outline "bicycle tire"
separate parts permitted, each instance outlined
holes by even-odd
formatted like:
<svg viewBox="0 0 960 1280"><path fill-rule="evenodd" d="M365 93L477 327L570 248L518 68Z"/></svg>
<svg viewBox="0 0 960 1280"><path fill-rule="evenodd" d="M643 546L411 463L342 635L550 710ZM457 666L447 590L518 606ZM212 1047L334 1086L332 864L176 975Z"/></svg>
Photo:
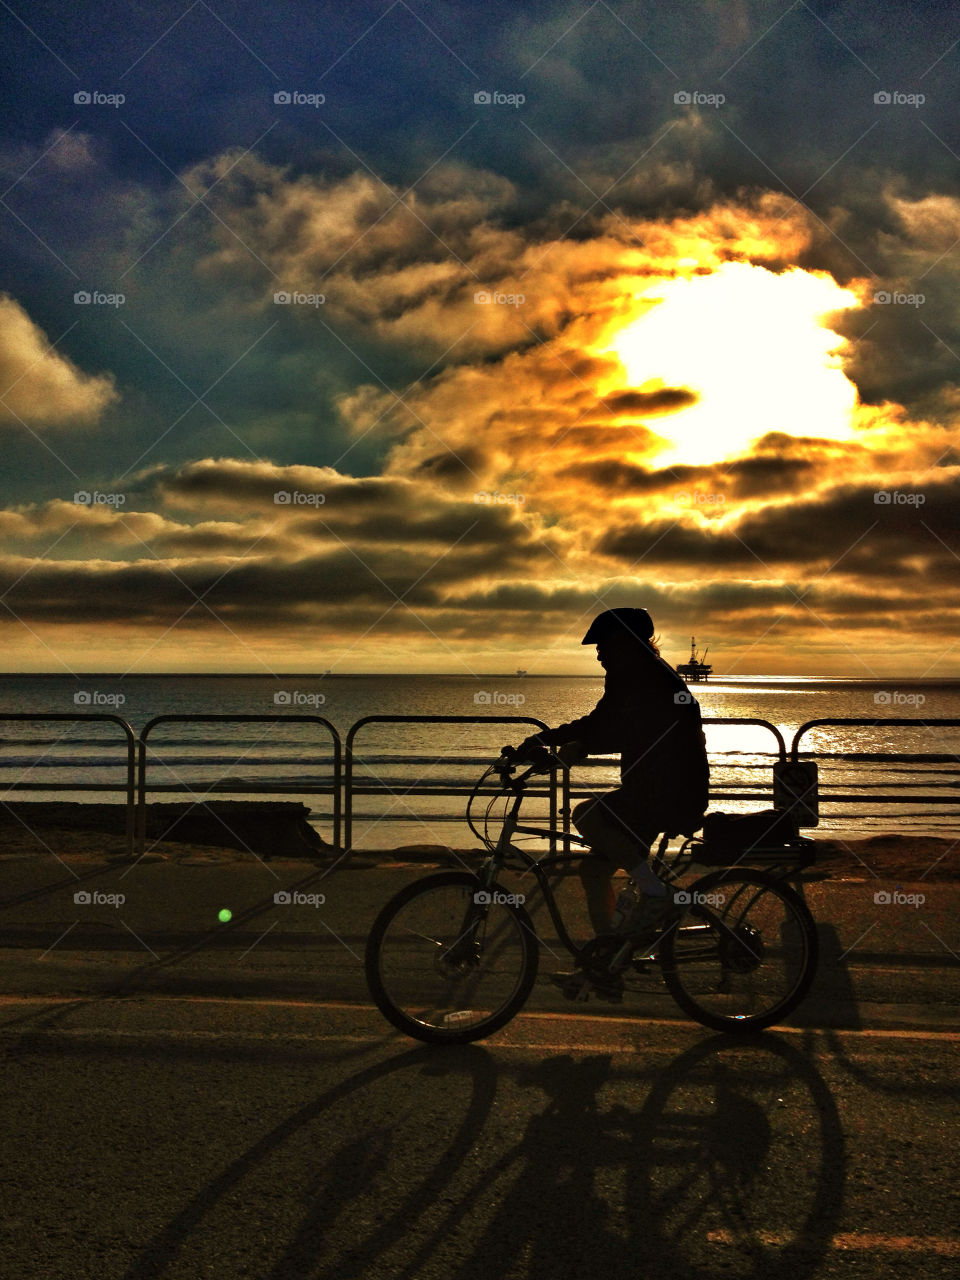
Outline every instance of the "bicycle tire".
<svg viewBox="0 0 960 1280"><path fill-rule="evenodd" d="M797 1007L807 994L816 974L819 957L819 945L816 924L805 902L791 886L764 871L734 868L712 872L702 877L688 887L692 902L678 922L666 931L658 949L663 979L673 999L684 1012L703 1025L715 1030L740 1034L760 1031L780 1022ZM724 928L735 944L742 925L719 924L716 912L696 902L695 895L712 895L723 887L731 888L734 884L761 890L752 900L751 907L769 895L774 895L789 911L802 953L802 961L785 994L768 1008L753 1014L733 1011L724 1013L705 1007L703 995L699 998L684 984L683 969L691 963L683 958L684 925L691 923L707 924L719 939ZM719 964L711 961L711 968L724 979L729 979L722 956L723 946L717 943L721 958ZM765 946L761 941L757 954Z"/></svg>
<svg viewBox="0 0 960 1280"><path fill-rule="evenodd" d="M513 903L493 904L513 923L512 938L519 946L516 977L511 988L490 1012L469 1025L446 1026L433 1024L417 1016L398 999L384 973L384 945L397 918L412 902L451 890L464 890L467 895L477 892L482 887L476 875L467 872L449 871L420 879L406 886L385 904L374 922L367 941L365 953L365 975L372 999L385 1018L396 1028L414 1039L433 1044L463 1044L484 1038L503 1027L525 1004L535 983L539 965L539 942L531 919L522 905ZM431 968L437 969L443 958L442 945L428 936L429 948L418 948L423 964L429 959ZM460 930L460 925L452 915L449 933L455 936ZM501 885L493 885L492 892L505 893Z"/></svg>

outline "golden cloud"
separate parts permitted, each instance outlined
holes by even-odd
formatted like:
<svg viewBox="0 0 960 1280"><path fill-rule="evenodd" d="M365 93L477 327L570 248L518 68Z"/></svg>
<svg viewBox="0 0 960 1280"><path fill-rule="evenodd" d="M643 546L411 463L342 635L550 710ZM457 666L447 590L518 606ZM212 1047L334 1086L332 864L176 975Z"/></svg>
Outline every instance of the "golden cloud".
<svg viewBox="0 0 960 1280"><path fill-rule="evenodd" d="M108 404L117 399L112 377L106 375L87 375L52 347L47 337L16 300L5 294L0 296L0 425L28 424L32 428L94 422Z"/></svg>

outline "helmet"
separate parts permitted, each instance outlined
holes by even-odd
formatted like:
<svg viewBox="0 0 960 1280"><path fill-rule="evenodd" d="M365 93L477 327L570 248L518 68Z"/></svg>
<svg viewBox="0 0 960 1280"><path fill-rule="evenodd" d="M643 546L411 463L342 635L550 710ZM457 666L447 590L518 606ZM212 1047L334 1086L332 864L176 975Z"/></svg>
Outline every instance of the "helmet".
<svg viewBox="0 0 960 1280"><path fill-rule="evenodd" d="M581 643L585 645L594 644L616 634L626 634L639 641L649 640L653 636L654 628L651 617L646 609L625 607L605 611L594 619Z"/></svg>

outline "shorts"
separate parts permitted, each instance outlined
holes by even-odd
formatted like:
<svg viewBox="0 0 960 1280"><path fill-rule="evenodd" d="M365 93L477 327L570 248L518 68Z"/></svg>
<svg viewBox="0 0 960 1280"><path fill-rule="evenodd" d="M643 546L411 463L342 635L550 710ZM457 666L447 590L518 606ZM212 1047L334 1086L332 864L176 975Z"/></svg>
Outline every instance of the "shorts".
<svg viewBox="0 0 960 1280"><path fill-rule="evenodd" d="M592 853L605 856L618 867L631 871L648 858L652 843L663 828L662 823L653 815L644 812L639 804L621 788L609 792L592 796L574 807L571 817L578 831L589 843Z"/></svg>

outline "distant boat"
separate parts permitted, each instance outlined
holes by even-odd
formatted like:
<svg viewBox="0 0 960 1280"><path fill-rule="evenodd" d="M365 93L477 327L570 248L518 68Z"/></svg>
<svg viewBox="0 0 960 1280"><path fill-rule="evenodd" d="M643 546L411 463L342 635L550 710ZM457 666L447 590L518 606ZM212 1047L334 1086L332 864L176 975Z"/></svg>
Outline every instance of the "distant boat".
<svg viewBox="0 0 960 1280"><path fill-rule="evenodd" d="M685 681L694 682L705 682L712 672L712 666L704 662L697 652L695 644L695 637L691 637L691 653L688 661L677 666L676 671ZM704 659L708 650L704 650Z"/></svg>
<svg viewBox="0 0 960 1280"><path fill-rule="evenodd" d="M528 674L526 669L517 669L516 673L518 677L524 677Z"/></svg>

